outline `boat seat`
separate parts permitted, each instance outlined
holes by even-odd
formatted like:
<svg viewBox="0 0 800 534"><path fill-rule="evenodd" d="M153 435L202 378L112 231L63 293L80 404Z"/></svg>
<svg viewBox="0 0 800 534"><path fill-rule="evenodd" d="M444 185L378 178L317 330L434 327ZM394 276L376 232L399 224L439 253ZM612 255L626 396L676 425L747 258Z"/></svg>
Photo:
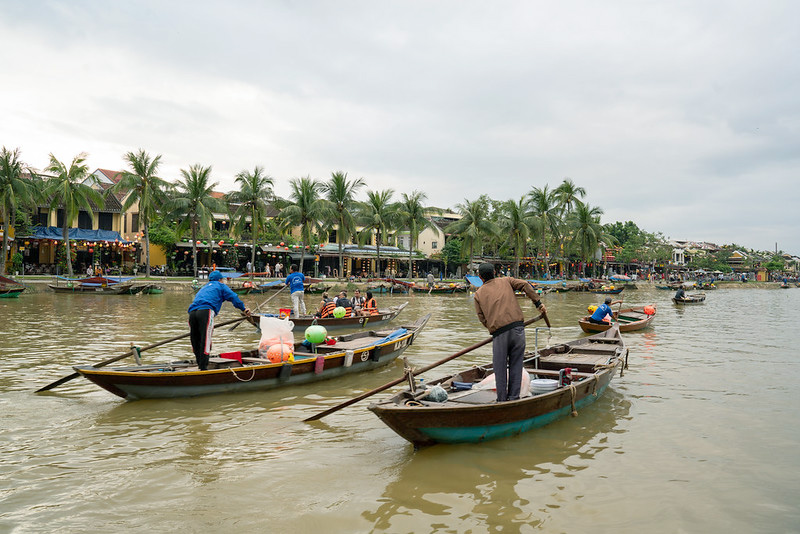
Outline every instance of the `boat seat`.
<svg viewBox="0 0 800 534"><path fill-rule="evenodd" d="M209 357L208 369L218 369L235 367L241 365L238 360L216 357Z"/></svg>
<svg viewBox="0 0 800 534"><path fill-rule="evenodd" d="M449 393L448 392L449 397L447 402L451 402L469 404L488 404L495 403L497 398L496 391L489 389L485 390L467 390L463 395L455 396Z"/></svg>

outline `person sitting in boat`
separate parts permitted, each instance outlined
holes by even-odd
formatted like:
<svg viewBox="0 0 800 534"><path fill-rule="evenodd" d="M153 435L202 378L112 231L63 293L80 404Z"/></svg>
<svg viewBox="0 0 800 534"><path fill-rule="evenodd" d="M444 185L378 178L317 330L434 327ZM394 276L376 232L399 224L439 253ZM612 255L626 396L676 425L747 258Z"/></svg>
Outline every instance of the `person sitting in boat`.
<svg viewBox="0 0 800 534"><path fill-rule="evenodd" d="M371 316L378 315L378 310L376 301L371 291L368 290L366 293L366 298L363 307L358 311L358 315L365 316Z"/></svg>
<svg viewBox="0 0 800 534"><path fill-rule="evenodd" d="M198 291L192 303L188 309L189 317L190 335L192 347L199 369L207 370L212 340L214 318L219 312L222 305L225 301L231 302L236 308L241 310L245 315L249 316L251 312L234 292L226 285L221 282L222 274L216 270L209 273L209 282Z"/></svg>
<svg viewBox="0 0 800 534"><path fill-rule="evenodd" d="M607 324L613 317L613 312L610 306L623 302L619 300L614 300L610 297L606 297L603 304L597 307L593 314L589 317L589 321L596 324ZM609 315L610 319L606 320Z"/></svg>
<svg viewBox="0 0 800 534"><path fill-rule="evenodd" d="M674 297L675 298L679 300L681 300L685 299L686 295L685 294L685 290L683 285L680 285Z"/></svg>
<svg viewBox="0 0 800 534"><path fill-rule="evenodd" d="M520 398L525 347L524 317L514 292L521 289L541 312L545 313L546 309L531 285L527 281L511 277L496 278L493 264L483 262L477 270L483 284L474 295L475 308L479 319L492 335L493 367L495 371L497 401L516 400Z"/></svg>
<svg viewBox="0 0 800 534"><path fill-rule="evenodd" d="M360 312L364 305L365 299L360 293L360 289L356 289L353 297L351 300L353 308L356 314L360 314Z"/></svg>
<svg viewBox="0 0 800 534"><path fill-rule="evenodd" d="M335 306L334 300L330 298L327 291L322 293L322 298L316 316L322 318L332 317Z"/></svg>
<svg viewBox="0 0 800 534"><path fill-rule="evenodd" d="M353 310L353 306L351 300L347 296L346 290L342 290L337 298L335 302L336 307L343 307L345 310L345 317L351 317Z"/></svg>

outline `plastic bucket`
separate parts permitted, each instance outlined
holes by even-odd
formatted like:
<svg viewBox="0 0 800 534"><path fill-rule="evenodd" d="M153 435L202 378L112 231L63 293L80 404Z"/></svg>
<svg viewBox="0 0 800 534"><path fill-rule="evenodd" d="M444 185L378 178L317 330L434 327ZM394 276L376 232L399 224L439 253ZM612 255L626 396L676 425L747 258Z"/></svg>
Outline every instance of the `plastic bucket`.
<svg viewBox="0 0 800 534"><path fill-rule="evenodd" d="M279 319L283 319L290 316L293 309L281 308L279 310Z"/></svg>
<svg viewBox="0 0 800 534"><path fill-rule="evenodd" d="M558 380L552 379L532 379L531 382L531 393L535 395L546 393L556 390L558 386Z"/></svg>

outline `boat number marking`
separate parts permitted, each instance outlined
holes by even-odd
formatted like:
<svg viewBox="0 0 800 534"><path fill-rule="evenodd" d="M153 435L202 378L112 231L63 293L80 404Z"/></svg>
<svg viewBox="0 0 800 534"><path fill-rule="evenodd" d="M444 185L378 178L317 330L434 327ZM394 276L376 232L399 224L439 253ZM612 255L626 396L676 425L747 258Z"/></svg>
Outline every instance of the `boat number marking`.
<svg viewBox="0 0 800 534"><path fill-rule="evenodd" d="M367 360L369 358L369 354L368 351L363 351L365 352L362 352L360 357L362 362Z"/></svg>

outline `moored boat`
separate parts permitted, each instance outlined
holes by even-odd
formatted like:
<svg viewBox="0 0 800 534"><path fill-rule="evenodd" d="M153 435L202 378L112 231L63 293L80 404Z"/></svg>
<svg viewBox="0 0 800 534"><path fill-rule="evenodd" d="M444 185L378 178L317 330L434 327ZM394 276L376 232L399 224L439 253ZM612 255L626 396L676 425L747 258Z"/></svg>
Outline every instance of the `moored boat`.
<svg viewBox="0 0 800 534"><path fill-rule="evenodd" d="M0 276L0 298L16 298L26 289L25 286L10 278L4 276Z"/></svg>
<svg viewBox="0 0 800 534"><path fill-rule="evenodd" d="M138 292L131 281L133 278L115 278L100 276L88 277L90 278L73 279L57 277L57 283L47 285L56 293L109 294L134 294ZM64 285L61 285L58 280L65 280Z"/></svg>
<svg viewBox="0 0 800 534"><path fill-rule="evenodd" d="M679 298L673 297L672 300L677 304L687 304L700 303L704 302L705 298L706 298L705 294L700 293L698 294L686 294L683 298Z"/></svg>
<svg viewBox="0 0 800 534"><path fill-rule="evenodd" d="M475 443L514 435L543 426L577 411L596 400L607 388L617 370L623 366L626 349L618 327L614 326L605 332L550 347L526 355L525 368L533 379L531 384L532 395L498 404L495 390L480 385L493 373L491 364L473 367L426 383L431 388L421 391L407 389L386 400L369 405L369 409L398 434L418 447L442 443ZM433 401L433 386L440 386L446 393L446 399ZM547 382L552 390L540 393L541 380L556 380L560 385ZM571 384L561 383L566 368L573 369Z"/></svg>
<svg viewBox="0 0 800 534"><path fill-rule="evenodd" d="M614 312L614 322L618 325L621 332L627 332L639 330L648 327L654 319L656 314L656 304L651 305L627 308ZM590 321L588 315L579 319L579 325L584 332L589 333L601 332L610 329L613 323L598 324Z"/></svg>
<svg viewBox="0 0 800 534"><path fill-rule="evenodd" d="M174 398L236 392L263 390L317 381L375 369L393 361L411 344L430 318L430 313L413 323L393 329L359 332L338 337L334 345L320 344L312 352L300 342L294 346L294 361L276 362L260 358L258 348L213 356L209 361L209 369L200 372L193 359L152 365L140 365L109 369L90 366L74 366L75 371L100 387L127 400L151 398Z"/></svg>
<svg viewBox="0 0 800 534"><path fill-rule="evenodd" d="M603 288L598 289L593 289L587 290L591 293L598 294L618 294L623 291L624 287L620 287L616 288L617 287Z"/></svg>

